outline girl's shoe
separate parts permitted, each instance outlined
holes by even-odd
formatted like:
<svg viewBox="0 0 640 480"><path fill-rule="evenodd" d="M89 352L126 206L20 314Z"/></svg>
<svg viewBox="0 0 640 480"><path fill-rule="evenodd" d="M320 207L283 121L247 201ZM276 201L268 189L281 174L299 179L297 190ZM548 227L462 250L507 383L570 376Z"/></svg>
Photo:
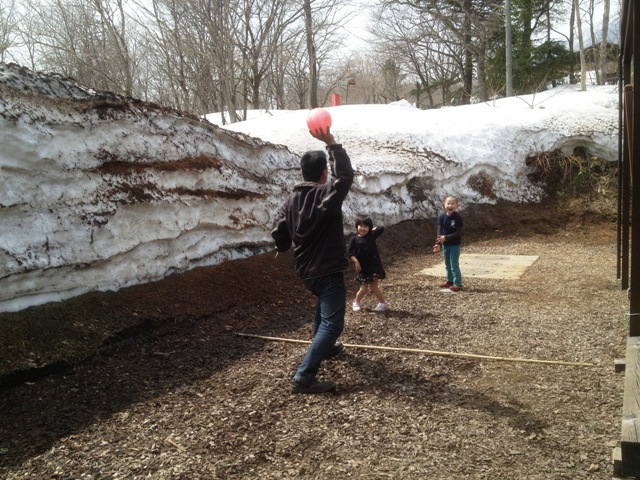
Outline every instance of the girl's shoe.
<svg viewBox="0 0 640 480"><path fill-rule="evenodd" d="M449 287L450 290L454 292L458 292L463 289L462 288L461 286L453 285Z"/></svg>
<svg viewBox="0 0 640 480"><path fill-rule="evenodd" d="M447 281L442 283L438 286L441 288L448 288L452 286L453 284L453 282L451 282Z"/></svg>
<svg viewBox="0 0 640 480"><path fill-rule="evenodd" d="M388 304L384 303L378 303L374 310L375 311L379 312L384 311L388 309Z"/></svg>
<svg viewBox="0 0 640 480"><path fill-rule="evenodd" d="M353 311L357 311L356 312L361 310L361 306L360 305L357 301L353 301L352 307Z"/></svg>

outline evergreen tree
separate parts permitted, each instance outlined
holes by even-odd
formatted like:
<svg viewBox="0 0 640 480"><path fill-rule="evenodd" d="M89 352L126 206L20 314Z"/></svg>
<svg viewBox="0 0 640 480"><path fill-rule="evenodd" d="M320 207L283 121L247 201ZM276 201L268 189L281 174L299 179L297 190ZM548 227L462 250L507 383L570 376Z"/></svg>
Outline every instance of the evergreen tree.
<svg viewBox="0 0 640 480"><path fill-rule="evenodd" d="M515 95L532 93L545 89L547 85L558 85L567 74L571 60L568 50L562 42L549 39L548 32L550 27L548 19L553 17L552 12L558 7L555 1L513 0L511 5L513 86ZM506 57L505 32L504 27L494 35L494 47L487 55L487 73L489 89L495 93L504 94L506 85Z"/></svg>

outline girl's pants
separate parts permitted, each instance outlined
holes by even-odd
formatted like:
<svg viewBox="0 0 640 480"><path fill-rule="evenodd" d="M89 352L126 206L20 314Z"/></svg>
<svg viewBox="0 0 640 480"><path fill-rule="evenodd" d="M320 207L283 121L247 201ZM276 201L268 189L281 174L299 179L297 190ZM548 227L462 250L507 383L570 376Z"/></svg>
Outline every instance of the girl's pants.
<svg viewBox="0 0 640 480"><path fill-rule="evenodd" d="M444 258L446 271L446 280L454 285L461 287L462 285L462 278L459 263L461 245L452 245L442 244L442 250Z"/></svg>

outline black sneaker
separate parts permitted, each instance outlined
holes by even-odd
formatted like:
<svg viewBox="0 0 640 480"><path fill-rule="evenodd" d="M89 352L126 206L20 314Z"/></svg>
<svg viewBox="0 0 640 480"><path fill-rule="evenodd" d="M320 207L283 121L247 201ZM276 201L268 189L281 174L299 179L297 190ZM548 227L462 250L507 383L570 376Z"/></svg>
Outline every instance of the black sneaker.
<svg viewBox="0 0 640 480"><path fill-rule="evenodd" d="M342 342L336 342L332 347L325 357L325 359L327 359L335 356L343 352L344 348L344 346Z"/></svg>
<svg viewBox="0 0 640 480"><path fill-rule="evenodd" d="M319 381L315 379L306 384L293 379L291 386L291 393L307 393L311 394L316 393L323 393L328 392L335 391L337 385L332 381Z"/></svg>

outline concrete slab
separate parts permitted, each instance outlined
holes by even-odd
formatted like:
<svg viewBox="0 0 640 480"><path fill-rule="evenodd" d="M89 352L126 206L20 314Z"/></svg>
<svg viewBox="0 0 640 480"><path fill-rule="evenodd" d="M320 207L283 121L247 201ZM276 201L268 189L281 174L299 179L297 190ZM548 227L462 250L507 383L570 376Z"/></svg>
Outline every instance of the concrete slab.
<svg viewBox="0 0 640 480"><path fill-rule="evenodd" d="M502 279L519 279L529 266L530 267L539 256L507 255L496 255L482 254L478 255L470 254L461 254L460 259L460 267L463 277L487 278ZM442 277L446 276L444 262L441 262L439 265L427 268L418 273L429 276Z"/></svg>

